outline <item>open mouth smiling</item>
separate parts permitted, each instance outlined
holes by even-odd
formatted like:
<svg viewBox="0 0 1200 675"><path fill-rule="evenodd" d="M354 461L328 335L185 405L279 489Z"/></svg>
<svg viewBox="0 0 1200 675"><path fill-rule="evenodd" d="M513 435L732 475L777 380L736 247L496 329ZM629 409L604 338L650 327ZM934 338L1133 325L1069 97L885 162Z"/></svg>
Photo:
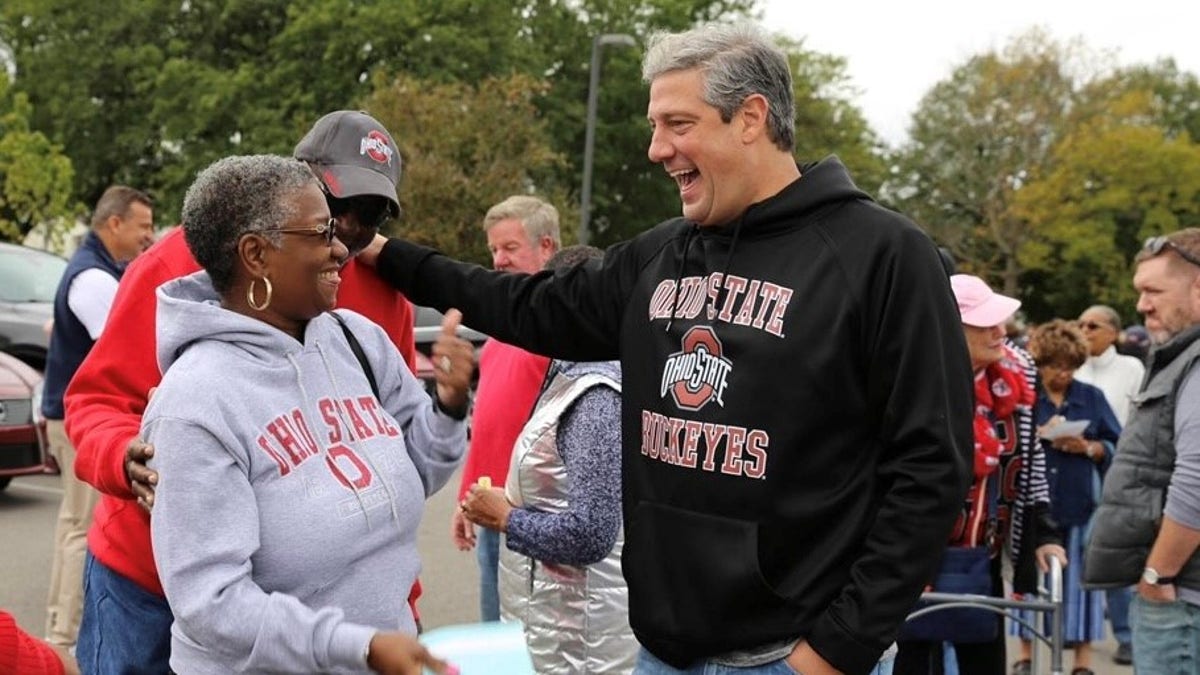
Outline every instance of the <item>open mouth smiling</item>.
<svg viewBox="0 0 1200 675"><path fill-rule="evenodd" d="M687 190L691 186L697 181L700 175L698 170L692 169L684 169L669 172L669 174L676 182L681 191Z"/></svg>

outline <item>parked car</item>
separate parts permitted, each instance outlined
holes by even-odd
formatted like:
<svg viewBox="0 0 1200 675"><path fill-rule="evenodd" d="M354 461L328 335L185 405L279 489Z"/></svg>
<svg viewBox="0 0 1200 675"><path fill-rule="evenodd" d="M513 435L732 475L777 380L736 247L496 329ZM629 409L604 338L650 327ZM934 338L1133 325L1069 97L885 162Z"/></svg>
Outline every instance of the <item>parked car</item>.
<svg viewBox="0 0 1200 675"><path fill-rule="evenodd" d="M0 350L14 356L39 371L44 370L49 338L48 326L53 316L53 304L58 285L67 264L64 258L47 252L19 245L0 242Z"/></svg>
<svg viewBox="0 0 1200 675"><path fill-rule="evenodd" d="M414 305L414 339L417 350L417 365L416 374L424 383L431 396L436 394L436 386L433 365L430 359L432 345L440 332L443 313L433 308ZM468 340L474 344L477 358L480 349L489 336L461 324L457 331L458 336ZM479 369L475 370L472 382L472 388L477 381Z"/></svg>
<svg viewBox="0 0 1200 675"><path fill-rule="evenodd" d="M47 453L45 422L40 413L42 382L42 376L31 367L14 357L0 352L0 490L6 488L14 476L43 473L57 473L59 469Z"/></svg>
<svg viewBox="0 0 1200 675"><path fill-rule="evenodd" d="M431 347L441 330L441 323L444 316L442 312L430 307L414 305L414 339L418 351L426 356L430 355ZM457 331L458 336L471 341L478 350L487 339L487 335L461 324Z"/></svg>

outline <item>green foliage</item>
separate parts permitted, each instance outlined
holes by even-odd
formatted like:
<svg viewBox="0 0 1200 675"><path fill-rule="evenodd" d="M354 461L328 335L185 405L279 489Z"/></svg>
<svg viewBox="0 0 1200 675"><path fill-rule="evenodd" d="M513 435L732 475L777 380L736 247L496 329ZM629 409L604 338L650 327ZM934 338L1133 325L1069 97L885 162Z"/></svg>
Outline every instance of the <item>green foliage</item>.
<svg viewBox="0 0 1200 675"><path fill-rule="evenodd" d="M1165 59L1149 65L1135 65L1120 70L1096 82L1086 90L1086 96L1089 101L1089 116L1101 116L1113 110L1119 111L1128 107L1129 95L1140 96L1138 113L1141 118L1159 125L1169 137L1177 137L1185 133L1195 142L1200 140L1200 81L1195 73L1180 71L1173 60Z"/></svg>
<svg viewBox="0 0 1200 675"><path fill-rule="evenodd" d="M32 106L31 127L61 146L76 169L72 201L94 202L106 185L118 182L143 187L159 165L159 132L147 122L148 102L153 95L155 81L163 64L163 27L171 4L157 0L115 0L105 3L78 3L65 0L7 0L0 4L0 40L10 46L17 64L16 86L29 97Z"/></svg>
<svg viewBox="0 0 1200 675"><path fill-rule="evenodd" d="M949 79L938 83L923 97L913 118L910 141L898 152L894 177L888 188L902 209L953 252L963 270L998 279L1005 293L1016 294L1019 282L1018 252L1031 233L1032 226L1012 210L1016 193L1046 170L1051 147L1065 132L1066 112L1075 107L1076 85L1066 67L1071 58L1069 50L1035 30L1014 40L1003 53L991 52L976 56L954 70Z"/></svg>
<svg viewBox="0 0 1200 675"><path fill-rule="evenodd" d="M898 153L888 190L899 197L900 204L958 257L962 270L982 275L1024 300L1024 310L1035 320L1076 315L1091 303L1104 302L1133 317L1132 260L1145 236L1200 224L1200 147L1193 142L1200 122L1200 87L1194 74L1180 72L1171 61L1120 69L1088 53L1080 43L1062 45L1035 31L1014 39L1003 52L976 55L931 89L913 117L911 142Z"/></svg>
<svg viewBox="0 0 1200 675"><path fill-rule="evenodd" d="M563 223L575 222L577 210L563 190L540 188L533 176L552 172L563 165L562 157L552 150L545 125L538 120L534 100L545 87L530 77L517 75L506 78L487 78L475 86L462 83L439 83L403 76L388 80L378 75L374 92L365 102L365 108L394 133L404 161L401 196L405 217L390 233L435 247L452 256L488 265L489 259L481 229L482 216L490 206L515 193L535 192L557 206Z"/></svg>
<svg viewBox="0 0 1200 675"><path fill-rule="evenodd" d="M36 224L45 224L50 240L57 240L69 226L76 210L70 196L73 171L70 159L42 133L30 130L29 121L31 107L26 96L11 89L6 75L0 70L0 239L19 242Z"/></svg>
<svg viewBox="0 0 1200 675"><path fill-rule="evenodd" d="M1018 195L1017 207L1025 221L1039 223L1035 235L1020 252L1026 274L1040 280L1041 291L1027 298L1027 311L1036 316L1073 316L1097 301L1117 308L1125 316L1133 316L1136 297L1131 285L1133 257L1147 237L1183 228L1200 226L1200 148L1185 135L1172 137L1158 125L1130 123L1137 113L1126 102L1124 118L1098 118L1082 124L1056 147L1054 169ZM1151 108L1149 91L1140 96L1146 112Z"/></svg>
<svg viewBox="0 0 1200 675"><path fill-rule="evenodd" d="M435 222L440 214L421 210L454 207L451 222L476 223L483 210L466 217L463 203L480 209L494 196L533 190L563 206L563 232L575 234L579 199L592 39L603 33L629 34L641 45L654 30L681 30L702 22L750 16L758 0L519 0L512 2L449 0L118 0L102 3L57 0L6 0L0 4L0 41L11 48L18 70L16 85L32 102L31 127L62 147L76 167L71 199L91 204L111 182L128 183L155 194L159 220L174 221L184 193L197 171L221 156L265 152L287 154L315 119L333 109L378 104L392 94L395 82L419 82L444 97L456 92L470 100L483 91L516 87L517 77L540 83L521 94L527 117L506 116L502 127L486 111L473 118L476 126L505 148L504 135L523 140L549 154L509 158L526 164L516 184L500 185L500 173L477 177L468 188L479 193L468 200L456 189L436 201L416 191L425 160L455 188L473 172L448 179L465 166L460 160L479 152L478 138L458 128L442 130L422 122L417 138L403 119L387 120L396 138L411 154L411 180L402 190L413 223ZM602 246L631 236L680 211L677 188L646 156L649 133L645 119L648 91L640 76L641 47L610 46L603 50L593 178L592 241ZM884 175L874 136L850 101L843 60L807 51L799 43L789 45L796 73L798 157L805 161L839 153L865 189L875 192ZM435 236L442 245L464 246L442 231ZM465 144L433 147L431 142Z"/></svg>
<svg viewBox="0 0 1200 675"><path fill-rule="evenodd" d="M859 92L850 85L845 58L804 50L802 43L778 37L787 52L792 66L794 96L796 104L796 158L801 162L818 160L829 154L836 154L848 168L859 187L873 195L878 195L886 176L887 167L880 140L851 99Z"/></svg>

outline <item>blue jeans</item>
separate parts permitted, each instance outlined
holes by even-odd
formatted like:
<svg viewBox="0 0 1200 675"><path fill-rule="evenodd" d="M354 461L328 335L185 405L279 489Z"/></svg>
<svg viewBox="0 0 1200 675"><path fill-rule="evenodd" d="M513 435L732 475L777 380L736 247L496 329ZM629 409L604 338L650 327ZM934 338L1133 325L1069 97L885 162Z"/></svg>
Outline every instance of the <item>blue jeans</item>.
<svg viewBox="0 0 1200 675"><path fill-rule="evenodd" d="M1200 670L1200 607L1181 601L1162 603L1149 602L1139 595L1134 595L1129 614L1132 631L1135 672L1156 675L1192 675Z"/></svg>
<svg viewBox="0 0 1200 675"><path fill-rule="evenodd" d="M743 668L719 665L709 661L699 663L684 670L677 669L663 662L644 648L640 648L633 675L797 675L796 671L782 659L762 665ZM891 675L895 653L892 649L876 666L869 675Z"/></svg>
<svg viewBox="0 0 1200 675"><path fill-rule="evenodd" d="M497 579L500 538L500 532L481 527L476 527L476 551L477 559L480 570L480 603L481 621L498 621L500 617Z"/></svg>
<svg viewBox="0 0 1200 675"><path fill-rule="evenodd" d="M1132 640L1129 619L1129 610L1132 597L1136 587L1108 589L1105 594L1108 617L1113 631L1114 637L1119 644L1130 644Z"/></svg>
<svg viewBox="0 0 1200 675"><path fill-rule="evenodd" d="M161 675L169 671L170 631L173 617L166 600L143 589L96 560L89 551L86 556L84 575L84 607L76 649L76 656L81 672L93 675Z"/></svg>

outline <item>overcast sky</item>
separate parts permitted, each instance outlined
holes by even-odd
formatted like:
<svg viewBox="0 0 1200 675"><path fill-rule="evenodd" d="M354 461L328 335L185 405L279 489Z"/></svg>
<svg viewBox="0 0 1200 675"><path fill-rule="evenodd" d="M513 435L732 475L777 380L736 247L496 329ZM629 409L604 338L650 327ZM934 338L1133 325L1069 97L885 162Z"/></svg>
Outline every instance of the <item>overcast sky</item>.
<svg viewBox="0 0 1200 675"><path fill-rule="evenodd" d="M974 0L763 0L765 27L803 40L810 50L846 56L853 84L862 92L858 102L872 126L892 145L904 140L909 119L920 98L935 84L974 54L1003 47L1011 37L1041 25L1059 42L1081 37L1091 49L1115 50L1121 64L1150 62L1161 56L1172 56L1181 68L1200 74L1200 0L1090 0L1006 0L1002 2Z"/></svg>

